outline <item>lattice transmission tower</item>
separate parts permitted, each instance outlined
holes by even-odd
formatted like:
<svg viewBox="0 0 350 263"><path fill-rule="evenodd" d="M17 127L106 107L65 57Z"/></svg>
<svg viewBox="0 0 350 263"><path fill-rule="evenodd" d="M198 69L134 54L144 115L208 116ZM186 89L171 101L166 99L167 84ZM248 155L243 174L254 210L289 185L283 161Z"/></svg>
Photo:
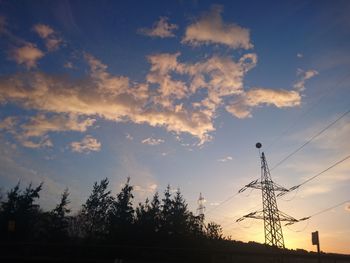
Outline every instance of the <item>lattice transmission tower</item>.
<svg viewBox="0 0 350 263"><path fill-rule="evenodd" d="M287 192L289 190L273 182L268 166L265 156L264 152L260 153L261 143L257 143L255 148L258 148L261 162L261 178L251 182L238 191L242 192L249 188L260 189L262 192L262 196L263 210L259 211L252 212L236 220L238 222L243 220L247 218L262 219L264 220L264 224L265 244L281 248L284 248L284 241L281 223L281 221L292 222L297 222L298 220L284 213L278 209L277 204L275 192Z"/></svg>
<svg viewBox="0 0 350 263"><path fill-rule="evenodd" d="M197 202L198 206L197 211L198 216L204 217L205 207L204 202L205 204L205 200L201 193L200 194L199 198Z"/></svg>

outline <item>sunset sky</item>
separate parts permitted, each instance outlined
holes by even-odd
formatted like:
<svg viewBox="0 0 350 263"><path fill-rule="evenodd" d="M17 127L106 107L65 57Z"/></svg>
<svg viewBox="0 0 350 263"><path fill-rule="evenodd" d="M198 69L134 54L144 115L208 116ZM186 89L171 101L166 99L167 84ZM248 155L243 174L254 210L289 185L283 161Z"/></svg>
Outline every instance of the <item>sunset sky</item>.
<svg viewBox="0 0 350 263"><path fill-rule="evenodd" d="M350 1L94 1L6 1L0 0L0 186L3 194L20 180L22 186L44 182L40 203L44 209L53 209L65 187L70 189L71 208L76 212L89 194L93 183L108 176L113 193L117 193L128 176L134 186L136 204L153 195L155 191L163 192L168 183L174 189L180 188L192 211L196 211L199 192L205 197L206 218L222 225L225 234L236 240L264 242L262 221L249 219L235 224L236 219L250 212L261 209L261 192L248 190L221 204L246 184L260 177L260 162L255 143L260 141L271 168L350 109ZM350 154L350 113L346 115L292 156L271 171L272 178L279 184L289 188L317 174ZM308 216L350 199L350 158L303 186L296 192L277 199L280 210L296 218ZM283 229L287 248L317 249L311 245L311 232L319 230L322 251L350 254L350 202L339 207Z"/></svg>

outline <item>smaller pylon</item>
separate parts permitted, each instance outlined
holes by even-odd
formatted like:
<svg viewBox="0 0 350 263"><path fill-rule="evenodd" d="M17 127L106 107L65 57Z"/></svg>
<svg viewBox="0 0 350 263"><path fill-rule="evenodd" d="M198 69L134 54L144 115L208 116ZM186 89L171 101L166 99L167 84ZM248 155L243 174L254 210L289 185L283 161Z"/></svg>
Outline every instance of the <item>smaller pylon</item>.
<svg viewBox="0 0 350 263"><path fill-rule="evenodd" d="M201 193L200 194L198 201L197 200L198 205L197 212L198 216L203 216L204 218L205 207L204 205L205 201L205 200Z"/></svg>

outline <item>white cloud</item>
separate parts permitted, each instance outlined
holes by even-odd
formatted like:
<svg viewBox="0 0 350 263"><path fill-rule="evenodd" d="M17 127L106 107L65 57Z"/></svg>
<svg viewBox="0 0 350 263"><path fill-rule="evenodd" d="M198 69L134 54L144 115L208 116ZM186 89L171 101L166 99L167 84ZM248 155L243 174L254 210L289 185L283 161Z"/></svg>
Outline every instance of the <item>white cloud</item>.
<svg viewBox="0 0 350 263"><path fill-rule="evenodd" d="M297 53L297 57L299 58L303 58L303 54L301 53Z"/></svg>
<svg viewBox="0 0 350 263"><path fill-rule="evenodd" d="M134 137L133 139L133 135L132 137L129 133L126 133L125 138L128 140L133 141Z"/></svg>
<svg viewBox="0 0 350 263"><path fill-rule="evenodd" d="M312 78L313 77L319 74L318 73L316 70L309 70L305 71L301 69L298 69L297 74L300 78L294 85L293 87L298 91L303 91L305 88L305 81Z"/></svg>
<svg viewBox="0 0 350 263"><path fill-rule="evenodd" d="M134 189L136 192L153 193L157 190L158 185L154 183L150 183L152 184L149 184L145 186L136 185L135 184Z"/></svg>
<svg viewBox="0 0 350 263"><path fill-rule="evenodd" d="M224 157L220 159L217 160L220 162L224 162L231 161L234 159L230 156L225 156L227 157Z"/></svg>
<svg viewBox="0 0 350 263"><path fill-rule="evenodd" d="M41 50L37 48L35 44L30 43L26 43L24 46L13 48L11 52L10 53L10 58L16 62L17 64L24 65L28 68L32 68L37 66L37 61L42 58L44 54Z"/></svg>
<svg viewBox="0 0 350 263"><path fill-rule="evenodd" d="M182 43L190 44L195 46L202 44L219 44L226 45L231 48L240 48L249 49L254 46L250 43L250 33L248 29L239 26L235 24L225 24L222 19L221 14L223 10L222 6L214 5L209 12L202 15L198 20L191 24L186 28L185 36L182 40Z"/></svg>
<svg viewBox="0 0 350 263"><path fill-rule="evenodd" d="M148 138L147 138L141 141L144 144L151 145L153 146L158 145L165 142L164 141L163 139L158 139L150 137Z"/></svg>
<svg viewBox="0 0 350 263"><path fill-rule="evenodd" d="M46 48L47 46L48 51L53 51L58 49L63 42L62 38L60 37L59 37L58 33L53 30L50 26L43 24L38 24L34 25L33 29L41 38L45 40Z"/></svg>
<svg viewBox="0 0 350 263"><path fill-rule="evenodd" d="M71 144L71 148L73 152L85 153L89 153L92 151L100 151L101 147L101 143L96 139L90 135L86 135L80 142L72 142Z"/></svg>
<svg viewBox="0 0 350 263"><path fill-rule="evenodd" d="M139 33L147 36L164 38L173 37L175 37L173 31L177 29L179 27L175 24L172 24L168 22L168 17L160 17L158 21L153 24L152 28L140 28L138 31Z"/></svg>

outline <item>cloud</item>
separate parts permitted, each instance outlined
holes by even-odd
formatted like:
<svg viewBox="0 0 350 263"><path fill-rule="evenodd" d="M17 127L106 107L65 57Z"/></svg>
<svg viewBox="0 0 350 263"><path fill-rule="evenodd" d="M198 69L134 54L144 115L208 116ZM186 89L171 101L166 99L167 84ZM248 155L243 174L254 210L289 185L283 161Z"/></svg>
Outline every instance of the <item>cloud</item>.
<svg viewBox="0 0 350 263"><path fill-rule="evenodd" d="M17 124L17 117L11 116L10 117L6 117L6 118L0 121L0 130L3 130L12 132Z"/></svg>
<svg viewBox="0 0 350 263"><path fill-rule="evenodd" d="M19 142L20 142L22 146L29 148L37 149L38 148L53 147L53 143L52 142L49 138L50 137L46 136L36 139L30 139L27 137L26 137L19 134L16 137Z"/></svg>
<svg viewBox="0 0 350 263"><path fill-rule="evenodd" d="M37 48L35 44L30 43L26 43L24 46L13 48L10 53L10 58L16 62L17 64L24 65L28 68L33 68L37 66L37 61L42 58L44 54L41 50Z"/></svg>
<svg viewBox="0 0 350 263"><path fill-rule="evenodd" d="M39 137L44 135L50 132L75 131L80 132L86 132L87 128L93 125L96 120L91 118L87 118L83 119L78 117L77 115L71 114L72 115L59 114L48 117L43 114L39 114L30 118L29 122L20 126L24 131L24 135L27 137Z"/></svg>
<svg viewBox="0 0 350 263"><path fill-rule="evenodd" d="M259 88L256 87L242 93L239 98L232 101L225 107L227 111L238 118L244 119L242 118L252 117L251 113L254 108L263 105L272 105L278 108L295 107L301 105L301 100L302 98L301 93L305 88L305 81L317 75L318 73L317 71L313 70L304 71L299 69L297 73L301 77L293 86L294 90L277 89Z"/></svg>
<svg viewBox="0 0 350 263"><path fill-rule="evenodd" d="M0 122L0 129L1 129L11 134L20 142L22 146L31 148L52 147L53 144L47 134L51 132L61 132L68 131L85 132L87 128L93 125L96 119L88 118L82 118L76 115L72 114L69 115L65 114L55 114L48 117L44 113L40 113L36 115L31 117L26 123L20 122L20 118L12 116L6 118Z"/></svg>
<svg viewBox="0 0 350 263"><path fill-rule="evenodd" d="M296 91L276 90L257 88L245 92L243 82L245 76L249 70L256 66L257 60L256 54L246 54L237 60L227 57L217 55L192 63L188 63L179 61L181 53L170 53L153 54L147 57L151 67L144 83L137 83L132 81L126 76L113 75L108 72L108 66L90 54L84 53L84 59L90 68L90 72L79 79L52 75L37 71L20 73L0 77L0 103L12 103L25 109L37 112L51 117L45 119L41 118L40 123L37 128L33 127L32 133L43 134L47 132L62 131L84 131L93 124L92 120L99 118L110 121L119 122L131 122L137 124L145 124L155 127L162 127L176 135L183 133L188 133L199 140L199 145L211 140L211 132L215 130L214 121L218 107L230 105L225 108L235 116L241 118L249 116L252 108L263 105L274 105L280 108L299 105L300 96ZM240 103L235 102L238 97Z"/></svg>
<svg viewBox="0 0 350 263"><path fill-rule="evenodd" d="M185 36L182 40L182 43L188 44L196 46L203 44L219 44L226 45L231 48L238 48L249 49L254 46L250 43L250 33L248 29L239 26L235 24L225 24L222 19L221 14L223 10L222 6L214 5L208 13L204 13L198 20L191 24L186 28Z"/></svg>
<svg viewBox="0 0 350 263"><path fill-rule="evenodd" d="M227 157L224 157L220 159L217 160L220 162L224 162L231 161L234 159L230 156L225 156Z"/></svg>
<svg viewBox="0 0 350 263"><path fill-rule="evenodd" d="M100 151L101 147L101 143L96 139L90 135L86 135L80 142L72 142L71 144L71 148L73 152L85 153L89 153L92 151Z"/></svg>
<svg viewBox="0 0 350 263"><path fill-rule="evenodd" d="M290 107L294 107L300 105L301 101L301 95L297 91L291 90L292 91L284 90L277 90L262 88L254 88L241 95L241 98L235 101L231 105L226 106L226 110L238 118L242 118L251 117L251 112L254 107L259 106L264 104L269 105L273 105L279 108Z"/></svg>
<svg viewBox="0 0 350 263"><path fill-rule="evenodd" d="M294 85L295 90L299 91L303 91L305 88L305 81L312 78L313 77L319 74L318 73L316 70L309 70L305 71L301 69L298 69L297 74L300 78Z"/></svg>
<svg viewBox="0 0 350 263"><path fill-rule="evenodd" d="M68 63L67 61L64 65L64 68L70 69L74 68L74 67L73 63L68 61Z"/></svg>
<svg viewBox="0 0 350 263"><path fill-rule="evenodd" d="M130 141L133 141L134 137L133 139L133 135L132 137L129 133L126 133L125 138Z"/></svg>
<svg viewBox="0 0 350 263"><path fill-rule="evenodd" d="M141 34L152 37L158 37L162 38L175 37L173 31L177 29L179 27L175 24L172 24L168 22L168 17L160 17L158 21L153 24L152 28L141 28L137 31Z"/></svg>
<svg viewBox="0 0 350 263"><path fill-rule="evenodd" d="M152 183L145 186L135 185L134 184L134 189L136 192L153 193L157 190L158 185L154 183Z"/></svg>
<svg viewBox="0 0 350 263"><path fill-rule="evenodd" d="M150 138L147 138L141 141L143 144L152 145L152 146L162 144L160 143L164 143L164 140L162 139L157 139L149 137Z"/></svg>
<svg viewBox="0 0 350 263"><path fill-rule="evenodd" d="M303 54L301 53L297 53L297 57L299 58L303 58Z"/></svg>
<svg viewBox="0 0 350 263"><path fill-rule="evenodd" d="M54 30L50 27L48 25L40 24L36 24L33 28L33 29L41 38L45 39L47 38L54 33Z"/></svg>
<svg viewBox="0 0 350 263"><path fill-rule="evenodd" d="M300 190L300 193L302 197L307 197L316 195L323 194L330 192L332 189L332 187L323 185L309 185L309 186L304 188Z"/></svg>
<svg viewBox="0 0 350 263"><path fill-rule="evenodd" d="M350 203L347 203L344 208L345 211L350 212Z"/></svg>
<svg viewBox="0 0 350 263"><path fill-rule="evenodd" d="M50 26L43 24L37 24L33 26L33 31L37 33L41 38L45 40L46 48L47 46L48 51L53 51L58 49L63 42L62 38L60 37L59 37L58 33L53 30Z"/></svg>

